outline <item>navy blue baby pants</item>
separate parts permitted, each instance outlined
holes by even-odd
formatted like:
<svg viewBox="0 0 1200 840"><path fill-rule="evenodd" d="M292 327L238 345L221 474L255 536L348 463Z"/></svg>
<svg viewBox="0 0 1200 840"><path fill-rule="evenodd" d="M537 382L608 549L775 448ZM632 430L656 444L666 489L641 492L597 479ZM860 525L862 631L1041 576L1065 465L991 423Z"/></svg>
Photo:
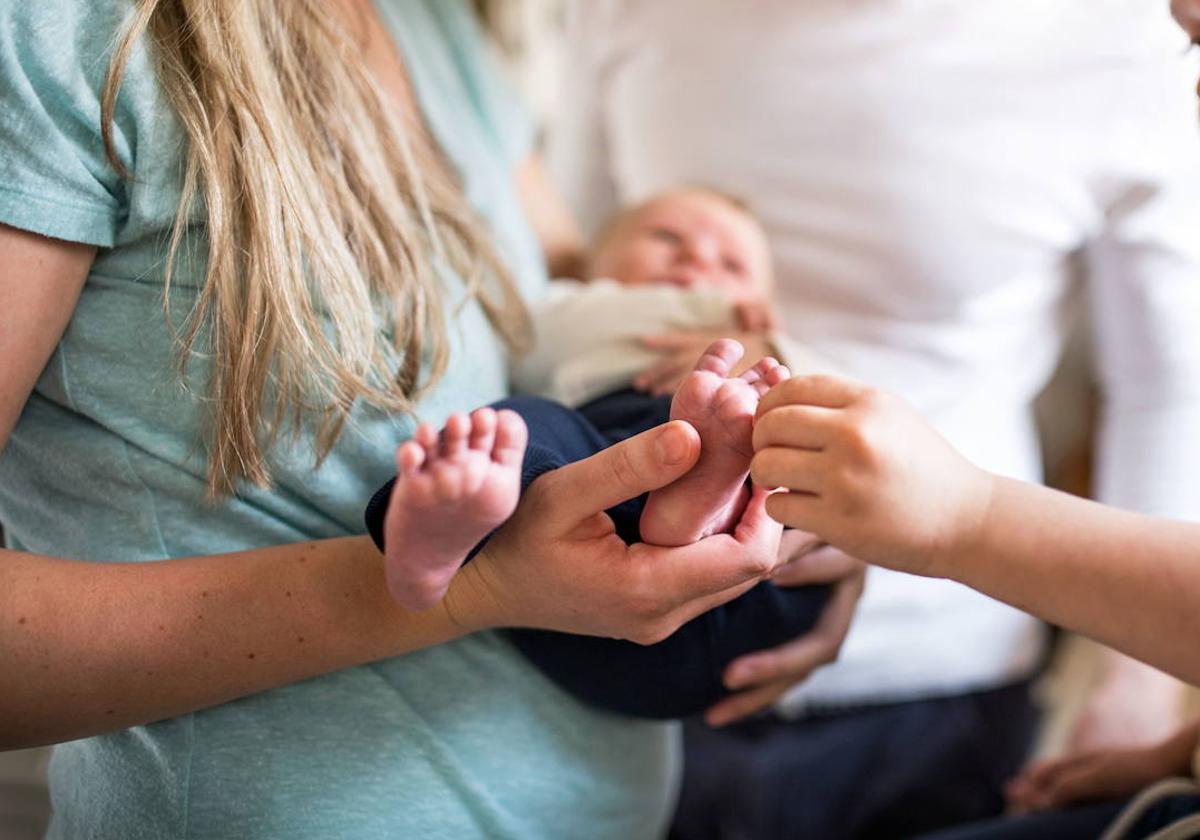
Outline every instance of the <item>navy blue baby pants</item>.
<svg viewBox="0 0 1200 840"><path fill-rule="evenodd" d="M581 700L604 709L644 718L682 718L698 713L729 694L720 681L724 668L739 655L779 645L813 629L828 596L828 586L781 588L765 581L737 598L694 619L664 641L646 646L620 640L529 629L506 630L514 645L556 684ZM514 397L494 404L493 408L517 411L529 428L529 442L523 462L522 491L543 473L590 456L619 441L669 420L670 397L650 397L625 389L600 398L576 411L536 397ZM627 501L608 510L619 536L629 544L639 542L639 521L646 497ZM383 523L394 479L377 491L366 509L366 523L376 545L383 547Z"/></svg>

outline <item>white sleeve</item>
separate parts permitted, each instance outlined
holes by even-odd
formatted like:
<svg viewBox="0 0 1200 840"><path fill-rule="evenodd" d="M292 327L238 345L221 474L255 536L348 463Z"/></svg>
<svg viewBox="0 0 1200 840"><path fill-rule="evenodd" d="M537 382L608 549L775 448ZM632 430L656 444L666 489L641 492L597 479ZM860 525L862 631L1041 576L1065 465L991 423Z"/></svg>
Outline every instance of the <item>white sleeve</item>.
<svg viewBox="0 0 1200 840"><path fill-rule="evenodd" d="M604 0L570 0L566 3L563 53L565 65L561 73L556 107L550 117L547 140L547 164L552 178L587 235L594 235L601 224L617 209L619 201L611 174L603 105L607 95L605 69L607 48L614 35L614 4Z"/></svg>
<svg viewBox="0 0 1200 840"><path fill-rule="evenodd" d="M1186 519L1200 519L1200 231L1200 166L1200 148L1187 148L1188 161L1161 183L1130 188L1117 206L1110 209L1106 231L1092 248L1089 292L1096 366L1103 399L1097 454L1097 497L1106 503L1151 514Z"/></svg>

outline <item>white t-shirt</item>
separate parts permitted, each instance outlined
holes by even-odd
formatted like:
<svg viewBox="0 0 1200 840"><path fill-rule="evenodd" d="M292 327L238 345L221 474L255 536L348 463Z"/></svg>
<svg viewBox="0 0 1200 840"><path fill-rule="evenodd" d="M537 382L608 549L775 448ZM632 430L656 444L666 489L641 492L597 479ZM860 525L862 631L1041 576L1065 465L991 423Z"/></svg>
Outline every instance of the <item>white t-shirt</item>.
<svg viewBox="0 0 1200 840"><path fill-rule="evenodd" d="M1200 143L1197 139L1194 62L1183 55L1187 40L1170 22L1164 0L756 0L578 0L570 8L563 108L550 134L552 170L587 225L621 206L683 182L702 182L744 197L767 227L779 274L779 301L787 332L857 377L904 395L970 458L988 469L1025 479L1040 478L1040 459L1029 404L1052 370L1062 339L1063 307L1077 287L1087 293L1105 406L1098 444L1098 495L1107 502L1158 514L1200 519L1200 239ZM1039 625L1027 616L952 583L874 571L840 660L795 690L790 707L927 696L998 684L1028 674L1041 649Z"/></svg>

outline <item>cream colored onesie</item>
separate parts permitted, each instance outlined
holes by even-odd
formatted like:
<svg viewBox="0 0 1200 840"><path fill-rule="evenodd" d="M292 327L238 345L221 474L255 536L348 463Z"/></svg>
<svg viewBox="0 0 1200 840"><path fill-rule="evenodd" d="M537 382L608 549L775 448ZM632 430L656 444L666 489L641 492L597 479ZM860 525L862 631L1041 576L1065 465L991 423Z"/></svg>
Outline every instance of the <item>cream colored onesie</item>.
<svg viewBox="0 0 1200 840"><path fill-rule="evenodd" d="M630 287L604 279L585 283L568 280L552 281L545 296L531 306L535 335L534 349L516 363L512 381L516 392L546 397L575 408L603 395L629 386L634 378L661 358L661 352L641 347L641 337L677 330L737 329L733 306L719 290L705 288L687 289L664 285ZM769 337L777 358L794 373L837 372L831 365L786 335L775 333Z"/></svg>

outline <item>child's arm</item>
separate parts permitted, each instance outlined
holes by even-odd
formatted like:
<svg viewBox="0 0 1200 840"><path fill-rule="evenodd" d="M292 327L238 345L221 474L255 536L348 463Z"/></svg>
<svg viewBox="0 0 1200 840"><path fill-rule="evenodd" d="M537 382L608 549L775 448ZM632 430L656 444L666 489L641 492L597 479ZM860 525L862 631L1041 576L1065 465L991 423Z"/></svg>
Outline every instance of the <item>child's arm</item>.
<svg viewBox="0 0 1200 840"><path fill-rule="evenodd" d="M1188 681L1200 681L1200 525L1151 518L1111 508L1044 488L992 475L970 464L901 400L855 383L830 377L797 377L774 388L759 405L752 475L757 483L791 490L770 498L767 511L785 524L816 533L835 546L868 562L917 574L951 578L1047 620L1088 635Z"/></svg>

